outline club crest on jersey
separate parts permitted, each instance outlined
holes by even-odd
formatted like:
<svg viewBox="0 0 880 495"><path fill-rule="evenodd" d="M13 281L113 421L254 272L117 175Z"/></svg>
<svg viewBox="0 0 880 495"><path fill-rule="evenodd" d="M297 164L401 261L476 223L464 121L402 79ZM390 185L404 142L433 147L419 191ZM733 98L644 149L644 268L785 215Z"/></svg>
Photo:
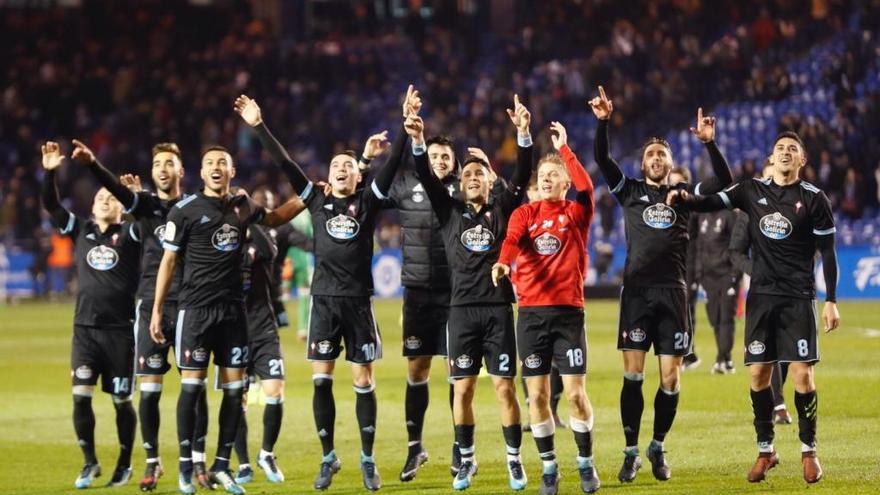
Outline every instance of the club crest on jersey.
<svg viewBox="0 0 880 495"><path fill-rule="evenodd" d="M677 215L674 209L662 203L656 203L656 204L646 207L643 213L643 221L649 226L656 229L666 229L671 227L675 222L677 218Z"/></svg>
<svg viewBox="0 0 880 495"><path fill-rule="evenodd" d="M86 380L92 377L93 373L92 369L89 366L83 365L75 369L74 374L77 378L82 380Z"/></svg>
<svg viewBox="0 0 880 495"><path fill-rule="evenodd" d="M328 234L335 239L344 240L348 240L353 238L358 234L360 226L354 218L341 214L340 214L326 221L325 227Z"/></svg>
<svg viewBox="0 0 880 495"><path fill-rule="evenodd" d="M757 340L753 340L748 346L748 350L750 354L755 355L759 355L765 352L765 344Z"/></svg>
<svg viewBox="0 0 880 495"><path fill-rule="evenodd" d="M460 240L463 246L470 251L475 252L485 252L491 249L491 248L494 243L495 237L491 230L485 228L481 225L476 225L476 226L466 230L461 235Z"/></svg>
<svg viewBox="0 0 880 495"><path fill-rule="evenodd" d="M111 269L118 263L119 257L115 250L107 246L99 245L90 249L86 256L86 261L93 269L101 271L106 271Z"/></svg>
<svg viewBox="0 0 880 495"><path fill-rule="evenodd" d="M788 237L791 233L793 228L791 222L779 212L776 212L760 218L759 227L762 234L771 239L780 240Z"/></svg>
<svg viewBox="0 0 880 495"><path fill-rule="evenodd" d="M541 357L535 354L530 354L532 355L527 356L523 362L524 366L531 369L537 369L542 365L542 361Z"/></svg>
<svg viewBox="0 0 880 495"><path fill-rule="evenodd" d="M149 356L146 360L146 365L150 368L154 369L158 369L162 367L165 361L161 354L154 354Z"/></svg>
<svg viewBox="0 0 880 495"><path fill-rule="evenodd" d="M164 241L165 239L164 235L166 231L166 224L162 224L164 225L160 225L154 230L154 234L157 238L160 243Z"/></svg>
<svg viewBox="0 0 880 495"><path fill-rule="evenodd" d="M415 192L412 196L412 201L416 203L420 203L424 201L424 195L420 192Z"/></svg>
<svg viewBox="0 0 880 495"><path fill-rule="evenodd" d="M534 239L533 243L535 251L539 254L545 256L554 255L560 251L562 243L560 239L548 232L547 231Z"/></svg>
<svg viewBox="0 0 880 495"><path fill-rule="evenodd" d="M407 349L411 350L415 350L421 348L422 344L422 340L417 337L413 336L408 336L405 340L404 344Z"/></svg>
<svg viewBox="0 0 880 495"><path fill-rule="evenodd" d="M455 363L458 368L465 369L470 368L473 364L473 359L469 356L464 354L456 358Z"/></svg>
<svg viewBox="0 0 880 495"><path fill-rule="evenodd" d="M647 337L645 331L640 328L634 328L629 333L629 339L633 342L641 342L645 341L646 337Z"/></svg>
<svg viewBox="0 0 880 495"><path fill-rule="evenodd" d="M192 350L191 355L192 359L197 362L203 362L207 360L208 356L207 350L201 347Z"/></svg>
<svg viewBox="0 0 880 495"><path fill-rule="evenodd" d="M238 228L224 223L212 236L212 244L218 251L226 252L235 250L239 247L240 239L240 232Z"/></svg>

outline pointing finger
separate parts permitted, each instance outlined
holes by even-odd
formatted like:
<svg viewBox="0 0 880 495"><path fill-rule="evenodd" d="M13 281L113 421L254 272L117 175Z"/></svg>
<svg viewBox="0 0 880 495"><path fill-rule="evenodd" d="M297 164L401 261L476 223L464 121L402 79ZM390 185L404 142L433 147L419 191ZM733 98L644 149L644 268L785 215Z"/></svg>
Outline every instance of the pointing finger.
<svg viewBox="0 0 880 495"><path fill-rule="evenodd" d="M607 97L605 92L603 86L600 85L598 88L599 90L600 99L603 101L607 101Z"/></svg>

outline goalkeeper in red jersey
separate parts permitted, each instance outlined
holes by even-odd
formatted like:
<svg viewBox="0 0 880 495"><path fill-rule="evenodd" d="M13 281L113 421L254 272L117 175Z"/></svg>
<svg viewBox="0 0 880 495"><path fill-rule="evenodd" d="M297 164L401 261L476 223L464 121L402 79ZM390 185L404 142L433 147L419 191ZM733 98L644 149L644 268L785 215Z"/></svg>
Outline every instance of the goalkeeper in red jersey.
<svg viewBox="0 0 880 495"><path fill-rule="evenodd" d="M587 353L583 304L583 286L587 263L587 238L594 209L592 180L567 144L566 130L559 122L552 122L552 142L558 153L547 154L538 162L537 181L540 200L518 207L511 216L499 260L493 267L492 276L495 283L510 273L512 260L517 259L517 288L519 314L516 332L518 351L530 399L529 410L532 431L544 467L540 494L554 494L558 492L559 478L554 445L555 425L549 405L551 364L555 363L562 377L571 412L570 424L578 450L577 462L583 492L590 493L597 491L600 485L592 455L592 437L593 413L585 388L586 359ZM566 195L572 185L577 193L575 201L566 200Z"/></svg>

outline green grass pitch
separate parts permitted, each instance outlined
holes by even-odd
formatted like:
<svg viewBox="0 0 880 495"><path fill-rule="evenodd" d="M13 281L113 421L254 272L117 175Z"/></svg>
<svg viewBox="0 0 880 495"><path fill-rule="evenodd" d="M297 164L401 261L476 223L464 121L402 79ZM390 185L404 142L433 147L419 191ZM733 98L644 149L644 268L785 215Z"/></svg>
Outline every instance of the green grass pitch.
<svg viewBox="0 0 880 495"><path fill-rule="evenodd" d="M697 349L704 362L700 368L685 373L677 419L666 443L673 479L663 484L652 479L647 461L635 483L623 486L615 479L622 457L623 437L619 421L618 399L621 380L621 358L615 348L617 302L587 301L589 355L587 389L595 410L595 457L605 493L635 494L652 493L880 493L877 452L880 439L880 303L841 303L842 329L820 337L822 362L818 367L820 456L827 477L818 485L809 487L802 481L796 425L777 427L777 446L783 462L769 474L769 481L750 486L744 478L756 454L746 370L739 364L735 375L714 377L708 372L714 353L714 341L702 305L698 308ZM72 305L27 303L0 309L0 460L0 492L19 494L74 493L73 482L82 464L72 427L69 370ZM377 460L386 493L417 492L421 494L451 493L451 478L448 470L452 434L443 361L435 359L424 442L431 459L414 481L406 484L397 481L407 448L404 421L405 360L400 356L399 300L375 302L386 348L376 371L379 406ZM247 489L249 494L309 493L319 463L320 445L314 430L311 409L311 372L293 330L282 330L286 358L287 388L284 423L276 453L287 480L283 485L270 485L259 471ZM469 493L492 494L508 492L499 416L490 382L481 378L476 397L477 420L476 451L480 470ZM354 413L354 397L347 365L340 363L334 388L337 400L337 451L344 465L328 493L344 494L363 492L358 464L359 440ZM175 405L178 387L176 372L170 373L162 401L161 446L166 472L156 493L176 493ZM112 406L108 396L96 393L98 455L106 474L97 480L102 486L112 470L117 452ZM560 493L580 493L574 462L575 449L570 430L557 431L557 447L563 477ZM650 436L653 413L651 405L657 385L657 365L650 364L645 385L646 410L642 422L642 449ZM541 466L530 434L523 435L524 459L530 480L527 493L536 493ZM126 487L109 490L92 489L90 493L135 493L145 458L137 436L133 463L135 479ZM262 407L254 404L249 413L252 457L259 449ZM209 455L216 439L219 393L209 393L211 412ZM742 322L738 322L736 343L740 349ZM785 390L791 408L793 392L790 385ZM568 416L563 402L561 415Z"/></svg>

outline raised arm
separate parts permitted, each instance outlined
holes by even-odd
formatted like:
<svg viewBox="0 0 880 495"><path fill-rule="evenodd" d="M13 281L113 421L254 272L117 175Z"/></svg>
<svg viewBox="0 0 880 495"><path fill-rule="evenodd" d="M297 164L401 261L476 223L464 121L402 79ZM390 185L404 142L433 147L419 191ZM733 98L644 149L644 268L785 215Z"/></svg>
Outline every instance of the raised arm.
<svg viewBox="0 0 880 495"><path fill-rule="evenodd" d="M696 194L713 194L723 189L733 182L733 177L727 162L714 140L715 136L715 126L716 120L714 116L704 116L702 108L700 107L697 114L697 127L691 127L690 131L704 144L709 155L713 170L714 176L697 185L693 192Z"/></svg>
<svg viewBox="0 0 880 495"><path fill-rule="evenodd" d="M610 148L608 132L608 125L613 109L613 104L612 100L608 99L602 86L599 86L599 96L592 99L589 103L594 114L597 117L598 121L594 143L594 156L598 166L609 188L613 192L619 191L623 184L625 178L618 164L610 155Z"/></svg>
<svg viewBox="0 0 880 495"><path fill-rule="evenodd" d="M263 225L270 227L276 227L284 224L290 221L300 213L306 209L306 205L299 196L295 195L286 202L274 210L266 210L265 215L260 222Z"/></svg>
<svg viewBox="0 0 880 495"><path fill-rule="evenodd" d="M518 149L516 165L509 185L509 189L514 195L516 199L515 204L518 204L528 184L532 172L533 164L533 143L529 128L531 119L530 111L527 108L520 100L518 95L514 95L514 109L507 109L507 113L517 130L517 139Z"/></svg>
<svg viewBox="0 0 880 495"><path fill-rule="evenodd" d="M422 185L434 211L441 224L445 224L450 217L453 201L440 181L431 170L423 131L424 127L422 119L417 116L409 116L406 121L404 126L408 135L412 138L412 150L417 178Z"/></svg>
<svg viewBox="0 0 880 495"><path fill-rule="evenodd" d="M72 155L72 159L78 163L86 166L99 183L121 202L126 211L130 211L136 206L137 196L131 190L121 183L118 178L101 164L100 164L95 155L85 144L77 140L73 140L74 148Z"/></svg>
<svg viewBox="0 0 880 495"><path fill-rule="evenodd" d="M572 182L572 184L577 192L576 200L585 207L585 214L588 219L592 218L594 210L594 187L591 178L577 157L567 143L567 133L565 127L559 122L553 121L550 126L552 131L551 138L554 148L560 153Z"/></svg>
<svg viewBox="0 0 880 495"><path fill-rule="evenodd" d="M262 144L272 158L275 163L286 175L295 192L302 198L307 199L313 185L301 168L290 156L285 149L271 133L263 121L260 109L255 100L241 94L235 101L234 108L244 121L254 129Z"/></svg>
<svg viewBox="0 0 880 495"><path fill-rule="evenodd" d="M61 154L59 144L51 141L41 146L42 158L42 165L45 171L44 179L41 185L41 199L45 209L50 213L53 224L60 230L62 234L68 234L72 233L75 223L75 218L72 213L65 209L61 204L56 183L56 173L66 157Z"/></svg>

